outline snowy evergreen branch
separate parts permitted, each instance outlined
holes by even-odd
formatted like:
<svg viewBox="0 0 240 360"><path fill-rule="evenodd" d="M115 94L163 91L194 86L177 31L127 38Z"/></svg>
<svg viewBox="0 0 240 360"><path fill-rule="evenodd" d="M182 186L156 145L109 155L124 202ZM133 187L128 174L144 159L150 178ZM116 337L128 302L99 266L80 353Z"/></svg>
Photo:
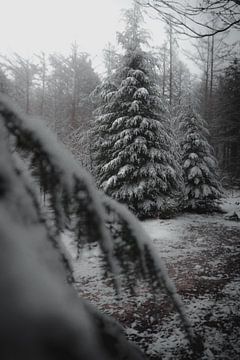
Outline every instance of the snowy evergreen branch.
<svg viewBox="0 0 240 360"><path fill-rule="evenodd" d="M21 115L15 110L7 99L3 97L0 103L0 115L9 133L15 137L17 143L25 153L33 154L32 159L29 155L30 162L36 173L36 166L38 166L37 172L40 177L44 177L43 185L45 190L52 196L50 204L54 212L55 220L55 227L58 233L68 227L74 232L79 253L82 246L86 243L97 241L100 245L105 256L105 267L113 272L116 286L119 286L121 277L126 277L125 284L134 292L137 286L137 281L146 280L157 299L161 292L161 287L165 289L180 315L184 326L190 339L193 335L192 330L186 316L181 302L174 287L169 280L164 267L156 255L151 245L151 241L143 231L135 217L125 208L96 191L85 171L78 167L72 158L58 145L53 137L35 120ZM27 191L34 205L36 197L27 185Z"/></svg>
<svg viewBox="0 0 240 360"><path fill-rule="evenodd" d="M110 237L106 229L102 215L104 211L95 193L91 178L83 169L80 170L77 164L69 154L60 146L56 142L55 137L36 120L19 114L6 97L2 97L0 107L1 118L10 134L14 135L17 146L29 156L30 165L34 176L37 176L42 188L45 192L49 194L49 202L54 215L56 236L68 226L73 231L79 252L81 247L86 243L98 240L104 254L107 256L106 263L111 264L111 259L112 245ZM71 213L73 217L69 223Z"/></svg>
<svg viewBox="0 0 240 360"><path fill-rule="evenodd" d="M13 164L15 169L16 174L19 178L19 180L24 188L26 192L26 196L32 201L33 209L36 211L37 219L35 219L34 223L38 223L42 224L46 232L46 237L53 246L57 251L60 256L60 259L64 266L67 275L67 279L70 283L74 281L72 264L70 258L68 257L68 253L60 240L60 236L56 236L56 235L52 228L49 224L46 217L41 208L41 204L40 204L38 195L35 188L31 182L30 182L28 177L26 173L25 167L22 161L15 153Z"/></svg>
<svg viewBox="0 0 240 360"><path fill-rule="evenodd" d="M37 218L31 198L22 183L23 178L19 178L14 168L11 155L5 141L1 138L0 145L0 166L1 170L0 179L0 237L1 241L0 264L0 282L1 288L0 309L1 325L0 323L1 353L1 359L54 359L60 356L66 356L68 360L81 359L97 360L101 359L118 360L139 360L144 358L140 352L124 338L122 329L110 319L101 315L77 295L70 286L66 284L65 275L56 251L47 240L44 226L35 222Z"/></svg>

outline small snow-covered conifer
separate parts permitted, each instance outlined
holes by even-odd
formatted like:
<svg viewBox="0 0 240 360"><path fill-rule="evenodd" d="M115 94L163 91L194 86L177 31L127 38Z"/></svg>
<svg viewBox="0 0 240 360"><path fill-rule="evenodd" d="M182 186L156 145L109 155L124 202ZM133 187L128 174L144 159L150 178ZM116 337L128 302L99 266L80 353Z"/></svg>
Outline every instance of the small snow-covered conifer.
<svg viewBox="0 0 240 360"><path fill-rule="evenodd" d="M217 173L217 162L214 156L212 148L208 141L208 131L202 118L193 110L191 106L185 107L185 113L182 117L180 127L182 134L181 144L182 158L182 163L184 175L185 189L185 206L188 210L200 212L211 212L218 209L218 200L221 196L221 187Z"/></svg>
<svg viewBox="0 0 240 360"><path fill-rule="evenodd" d="M139 8L136 4L133 9L127 10L125 14L126 30L118 36L119 43L123 46L125 52L120 66L110 78L96 90L100 98L100 104L96 112L95 139L95 153L97 180L100 186L108 194L119 201L126 204L139 218L165 216L172 212L174 203L173 196L179 187L180 179L180 174L174 153L171 149L172 141L171 133L161 99L154 68L155 64L154 59L150 53L143 50L147 42L147 33L141 29L142 16Z"/></svg>

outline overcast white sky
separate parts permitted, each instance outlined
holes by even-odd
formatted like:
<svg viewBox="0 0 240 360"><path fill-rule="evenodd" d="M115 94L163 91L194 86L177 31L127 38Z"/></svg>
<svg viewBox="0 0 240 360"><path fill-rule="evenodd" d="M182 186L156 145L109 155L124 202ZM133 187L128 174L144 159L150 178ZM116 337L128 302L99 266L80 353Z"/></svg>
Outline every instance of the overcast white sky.
<svg viewBox="0 0 240 360"><path fill-rule="evenodd" d="M108 41L113 41L115 37L115 33L119 25L120 9L127 7L131 4L131 0L5 0L1 5L1 19L0 23L1 45L0 52L3 53L17 52L25 56L29 56L33 53L42 50L48 52L58 51L65 52L69 50L70 44L76 40L82 51L86 51L92 54L97 53L103 48Z"/></svg>
<svg viewBox="0 0 240 360"><path fill-rule="evenodd" d="M100 68L102 49L106 46L107 42L114 42L116 32L121 26L121 9L131 6L133 0L4 0L1 4L1 10L0 33L1 38L0 53L6 55L11 55L14 51L25 57L30 57L35 53L42 51L47 53L54 52L68 53L72 42L76 41L79 45L80 50L90 53L94 61L95 66ZM151 32L155 45L161 45L165 36L164 31L164 27L158 20L147 21L146 27Z"/></svg>

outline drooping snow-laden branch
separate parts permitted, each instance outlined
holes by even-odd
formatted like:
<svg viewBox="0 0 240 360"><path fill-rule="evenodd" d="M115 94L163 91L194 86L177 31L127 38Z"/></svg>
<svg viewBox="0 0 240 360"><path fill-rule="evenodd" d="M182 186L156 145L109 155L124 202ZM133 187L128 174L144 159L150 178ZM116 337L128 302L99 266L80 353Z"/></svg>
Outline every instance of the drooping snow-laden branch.
<svg viewBox="0 0 240 360"><path fill-rule="evenodd" d="M231 28L239 28L240 24L240 3L238 0L234 1L228 1L222 0L218 1L214 0L208 1L203 0L198 4L194 5L190 2L186 1L182 1L148 0L137 0L140 4L154 11L159 19L167 23L170 21L172 25L179 34L186 35L195 38L212 36L230 29Z"/></svg>
<svg viewBox="0 0 240 360"><path fill-rule="evenodd" d="M1 289L0 308L0 317L1 359L57 359L60 354L69 360L83 359L96 360L102 359L117 360L143 360L143 355L132 344L128 343L123 334L121 327L99 313L76 294L72 287L66 283L64 270L59 261L58 253L47 240L45 227L37 221L37 213L32 199L25 187L26 178L19 175L6 142L6 137L2 138L0 133L0 241L1 248L0 257L0 285Z"/></svg>
<svg viewBox="0 0 240 360"><path fill-rule="evenodd" d="M25 167L23 162L20 157L16 154L14 154L13 165L16 175L18 179L18 184L21 184L25 193L25 197L31 201L32 205L31 216L33 223L37 221L33 217L32 211L34 211L38 220L43 226L46 233L46 237L48 240L57 251L60 257L60 259L64 266L67 279L70 283L74 282L72 263L71 260L62 243L59 236L57 236L54 230L49 224L47 220L46 216L41 209L41 205L39 201L38 196L36 189L31 182L25 172Z"/></svg>
<svg viewBox="0 0 240 360"><path fill-rule="evenodd" d="M138 221L126 208L107 198L96 190L89 175L79 166L63 147L58 144L52 134L38 121L19 113L5 96L0 98L0 118L7 130L14 138L17 146L28 156L28 160L34 176L37 176L42 187L49 196L50 205L54 215L55 227L58 233L68 228L73 231L79 252L84 244L94 241L98 242L105 257L106 268L112 271L117 288L119 275L126 276L130 288L134 290L137 286L137 281L146 280L157 298L160 293L160 286L165 289L180 315L188 337L193 340L193 332L175 288L169 279L164 267L157 257L149 239L142 229Z"/></svg>
<svg viewBox="0 0 240 360"><path fill-rule="evenodd" d="M36 120L21 114L11 103L7 97L2 96L0 103L0 114L6 128L10 134L14 136L18 148L29 156L29 166L32 170L32 174L37 177L41 187L49 196L49 203L54 216L56 235L63 231L69 225L75 236L79 253L81 247L85 244L98 240L105 256L106 264L111 264L112 270L115 272L111 254L112 250L112 244L110 236L104 224L104 219L102 215L104 210L98 198L90 176L82 169L80 170L77 164L67 151L57 143L55 138L40 122ZM70 214L73 214L74 219L70 222Z"/></svg>

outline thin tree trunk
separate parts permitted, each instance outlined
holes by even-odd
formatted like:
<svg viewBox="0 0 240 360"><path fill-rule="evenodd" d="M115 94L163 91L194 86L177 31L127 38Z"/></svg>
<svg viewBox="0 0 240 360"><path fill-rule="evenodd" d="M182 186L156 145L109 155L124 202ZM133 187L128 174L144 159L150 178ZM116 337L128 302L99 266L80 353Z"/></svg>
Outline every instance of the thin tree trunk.
<svg viewBox="0 0 240 360"><path fill-rule="evenodd" d="M43 116L44 116L45 104L45 96L46 80L46 65L45 54L43 54L43 58L42 62L43 60L42 67L42 97L41 106L40 115Z"/></svg>
<svg viewBox="0 0 240 360"><path fill-rule="evenodd" d="M73 85L72 102L71 121L71 126L74 128L76 128L76 112L77 94L77 68L76 70L77 62L77 47L76 43L73 47L72 62L73 60Z"/></svg>
<svg viewBox="0 0 240 360"><path fill-rule="evenodd" d="M166 48L164 45L163 51L164 49L163 58L163 75L162 90L162 94L164 98L165 96L166 80Z"/></svg>
<svg viewBox="0 0 240 360"><path fill-rule="evenodd" d="M208 119L208 111L209 93L209 69L210 51L210 42L208 37L207 59L206 64L206 71L205 88L205 117L207 121Z"/></svg>
<svg viewBox="0 0 240 360"><path fill-rule="evenodd" d="M210 74L210 80L209 97L209 121L212 126L213 108L213 84L214 66L214 36L212 36L211 41L211 55Z"/></svg>
<svg viewBox="0 0 240 360"><path fill-rule="evenodd" d="M29 114L30 106L30 87L29 70L29 66L27 63L26 72L26 113Z"/></svg>
<svg viewBox="0 0 240 360"><path fill-rule="evenodd" d="M170 58L170 66L169 83L169 96L170 108L172 105L172 92L173 74L173 46L172 41L173 43L172 32L172 24L170 21L170 30L169 35L170 33L170 54L169 52Z"/></svg>

